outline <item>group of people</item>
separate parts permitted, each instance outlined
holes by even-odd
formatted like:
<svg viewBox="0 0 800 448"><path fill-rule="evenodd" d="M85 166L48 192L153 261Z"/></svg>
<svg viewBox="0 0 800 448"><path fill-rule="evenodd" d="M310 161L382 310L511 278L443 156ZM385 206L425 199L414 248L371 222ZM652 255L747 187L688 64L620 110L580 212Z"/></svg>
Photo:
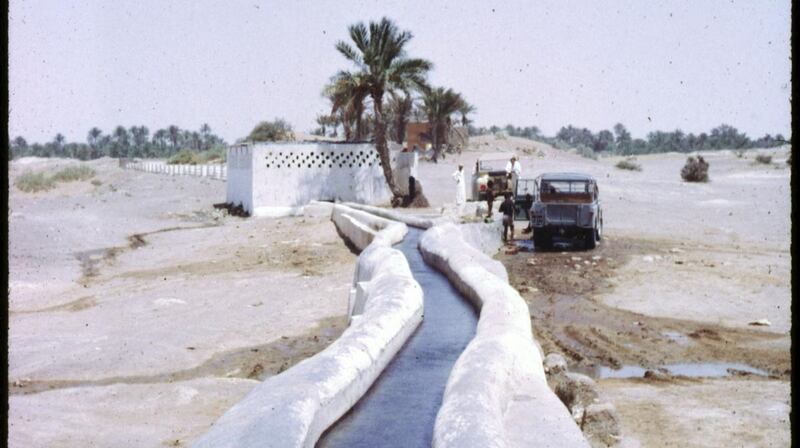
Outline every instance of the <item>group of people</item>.
<svg viewBox="0 0 800 448"><path fill-rule="evenodd" d="M507 188L505 188L504 199L499 208L499 212L503 213L503 242L508 241L508 230L511 234L510 237L513 241L514 235L514 203L512 195L510 191L513 187L512 183L512 179L518 179L521 175L522 168L520 162L513 155L507 163L505 169L506 175ZM457 170L451 175L456 183L456 204L458 216L463 214L463 207L466 201L466 182L463 165L459 165ZM491 219L494 200L495 201L494 182L490 179L487 184L486 194L487 208L487 222Z"/></svg>

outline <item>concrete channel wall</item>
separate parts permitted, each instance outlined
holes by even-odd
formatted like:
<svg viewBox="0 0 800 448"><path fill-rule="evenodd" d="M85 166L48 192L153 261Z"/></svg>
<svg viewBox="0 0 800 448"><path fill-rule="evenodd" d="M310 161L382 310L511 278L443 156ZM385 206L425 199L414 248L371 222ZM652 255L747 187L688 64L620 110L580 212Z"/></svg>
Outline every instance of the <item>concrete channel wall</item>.
<svg viewBox="0 0 800 448"><path fill-rule="evenodd" d="M206 177L222 180L226 180L227 176L227 169L226 165L216 164L193 165L183 164L168 164L164 161L131 159L121 158L119 161L119 167L126 169L131 169L151 173L173 175L186 175Z"/></svg>
<svg viewBox="0 0 800 448"><path fill-rule="evenodd" d="M458 359L450 375L434 428L433 447L509 447L514 446L587 447L588 443L566 408L547 385L540 352L533 339L528 307L517 291L510 286L503 266L466 242L458 226L444 223L427 230L419 243L424 260L446 275L453 284L480 312L476 335Z"/></svg>
<svg viewBox="0 0 800 448"><path fill-rule="evenodd" d="M299 363L287 371L267 379L221 417L208 432L192 444L196 447L313 447L323 432L343 415L362 397L421 322L423 313L423 294L420 286L414 279L404 255L390 246L402 240L407 231L405 224L389 221L345 206L330 204L331 217L344 237L363 250L358 257L353 287L360 287L364 299L363 308L340 337L320 353ZM325 208L325 204L317 203L314 207Z"/></svg>

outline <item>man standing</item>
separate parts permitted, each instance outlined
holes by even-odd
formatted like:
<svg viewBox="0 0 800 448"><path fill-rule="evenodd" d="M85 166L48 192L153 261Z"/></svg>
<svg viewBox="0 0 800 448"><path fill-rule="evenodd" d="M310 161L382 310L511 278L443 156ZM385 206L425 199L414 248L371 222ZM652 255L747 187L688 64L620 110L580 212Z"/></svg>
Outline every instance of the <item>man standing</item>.
<svg viewBox="0 0 800 448"><path fill-rule="evenodd" d="M518 179L521 175L521 165L519 161L517 161L516 157L512 156L509 162L507 162L505 171L507 176L507 190L512 191L514 187L514 180Z"/></svg>
<svg viewBox="0 0 800 448"><path fill-rule="evenodd" d="M465 184L463 165L459 165L458 170L453 173L452 176L456 183L456 204L457 208L458 216L461 216L463 212L463 207L466 199Z"/></svg>
<svg viewBox="0 0 800 448"><path fill-rule="evenodd" d="M487 204L487 216L484 222L490 222L492 217L493 203L495 198L494 187L494 182L490 179L489 179L486 186L487 186L485 197Z"/></svg>
<svg viewBox="0 0 800 448"><path fill-rule="evenodd" d="M500 204L499 210L503 215L503 241L508 243L508 237L507 235L509 227L511 231L511 240L515 239L514 238L514 204L511 193L507 192L504 195L505 199L501 205Z"/></svg>

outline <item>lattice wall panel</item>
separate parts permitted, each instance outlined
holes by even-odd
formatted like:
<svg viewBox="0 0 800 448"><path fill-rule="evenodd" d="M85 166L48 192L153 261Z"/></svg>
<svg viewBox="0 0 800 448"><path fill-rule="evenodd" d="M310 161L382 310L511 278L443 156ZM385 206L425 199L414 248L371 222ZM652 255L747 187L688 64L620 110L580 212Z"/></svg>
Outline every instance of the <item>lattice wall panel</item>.
<svg viewBox="0 0 800 448"><path fill-rule="evenodd" d="M382 166L377 151L355 149L353 150L325 151L282 151L278 150L266 152L264 162L267 169L314 169L327 168L331 169L338 168L360 168L376 166Z"/></svg>

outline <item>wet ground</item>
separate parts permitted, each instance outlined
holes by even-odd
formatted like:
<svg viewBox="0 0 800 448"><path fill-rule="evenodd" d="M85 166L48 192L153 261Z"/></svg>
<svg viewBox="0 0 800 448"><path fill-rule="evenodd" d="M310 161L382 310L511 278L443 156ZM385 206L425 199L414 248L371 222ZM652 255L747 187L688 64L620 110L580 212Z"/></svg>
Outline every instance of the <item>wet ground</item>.
<svg viewBox="0 0 800 448"><path fill-rule="evenodd" d="M453 364L474 335L477 322L477 314L471 306L452 286L444 276L424 262L417 247L422 231L410 228L404 240L397 248L405 254L414 276L424 291L424 318L419 327L369 390L354 407L323 435L316 446L325 447L430 447L436 415L441 404L445 386Z"/></svg>
<svg viewBox="0 0 800 448"><path fill-rule="evenodd" d="M579 241L571 244L565 239L551 251L537 251L523 235L514 246L496 256L507 268L511 284L518 289L529 305L534 333L546 353L555 351L565 354L572 370L584 372L596 378L628 376L650 369L655 370L666 368L675 375L721 377L729 368L788 380L791 373L791 364L786 335L752 328L734 328L696 320L654 317L608 306L596 298L597 294L614 292L617 271L631 259L663 250L664 244L659 241L607 236L595 250L584 251Z"/></svg>

